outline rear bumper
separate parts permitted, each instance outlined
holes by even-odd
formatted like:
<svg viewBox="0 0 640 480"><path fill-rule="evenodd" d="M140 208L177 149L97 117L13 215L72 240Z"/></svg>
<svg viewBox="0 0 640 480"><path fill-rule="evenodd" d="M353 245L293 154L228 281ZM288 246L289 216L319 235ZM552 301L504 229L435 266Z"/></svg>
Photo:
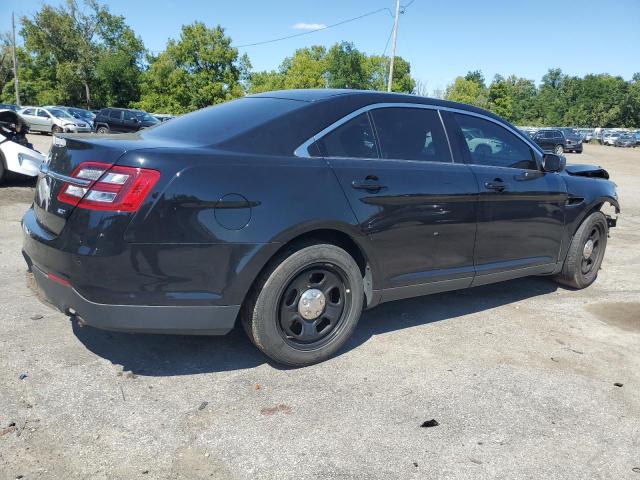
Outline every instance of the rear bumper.
<svg viewBox="0 0 640 480"><path fill-rule="evenodd" d="M240 307L236 306L173 306L114 305L95 303L83 297L71 286L52 279L42 270L31 262L28 254L24 253L27 262L30 266L39 289L48 301L65 314L79 317L84 323L100 329L130 332L205 335L223 335L229 332L234 326Z"/></svg>
<svg viewBox="0 0 640 480"><path fill-rule="evenodd" d="M153 290L166 283L166 277L159 278L157 283L149 283L149 277L145 276L147 284L135 287L138 280L135 269L123 270L121 276L115 278L106 266L111 263L123 266L122 258L129 260L129 256L100 258L70 253L54 246L56 239L38 225L33 208L23 217L23 254L27 264L33 274L38 287L48 302L65 314L79 316L84 323L102 329L132 332L207 335L223 335L233 329L241 305L219 298L215 304L211 299L213 295L200 292L149 292L142 294L143 287L149 286ZM86 277L94 278L96 283L102 283L103 289L87 288ZM193 270L192 263L187 263L187 271ZM176 276L183 284L185 280L181 275Z"/></svg>

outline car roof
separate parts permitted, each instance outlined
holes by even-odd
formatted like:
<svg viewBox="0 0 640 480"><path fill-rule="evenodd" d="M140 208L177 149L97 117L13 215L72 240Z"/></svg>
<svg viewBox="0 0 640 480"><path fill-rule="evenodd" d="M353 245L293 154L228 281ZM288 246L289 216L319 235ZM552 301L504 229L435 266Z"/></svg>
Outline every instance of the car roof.
<svg viewBox="0 0 640 480"><path fill-rule="evenodd" d="M308 102L335 101L347 98L361 97L366 98L366 103L407 103L424 104L474 112L500 120L501 122L505 122L505 120L491 112L475 106L451 101L428 97L424 97L410 94L369 90L345 89L294 89L290 90L281 90L249 95L247 97L275 98Z"/></svg>

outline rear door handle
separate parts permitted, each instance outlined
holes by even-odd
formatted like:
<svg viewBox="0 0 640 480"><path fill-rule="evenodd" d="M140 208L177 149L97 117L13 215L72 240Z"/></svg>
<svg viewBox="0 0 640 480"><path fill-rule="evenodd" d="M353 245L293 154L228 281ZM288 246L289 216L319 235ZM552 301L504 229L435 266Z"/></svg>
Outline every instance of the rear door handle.
<svg viewBox="0 0 640 480"><path fill-rule="evenodd" d="M357 181L355 180L351 182L352 188L357 189L364 190L372 192L377 192L387 187L383 185L369 181Z"/></svg>
<svg viewBox="0 0 640 480"><path fill-rule="evenodd" d="M492 181L488 182L485 182L485 188L489 190L492 190L500 192L504 191L506 189L506 185L501 179L497 178Z"/></svg>

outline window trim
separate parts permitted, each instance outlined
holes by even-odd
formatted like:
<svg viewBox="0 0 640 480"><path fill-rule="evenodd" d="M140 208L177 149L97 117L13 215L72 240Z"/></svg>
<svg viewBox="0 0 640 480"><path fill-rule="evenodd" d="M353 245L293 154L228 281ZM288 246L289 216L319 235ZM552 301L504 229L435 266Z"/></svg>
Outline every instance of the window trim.
<svg viewBox="0 0 640 480"><path fill-rule="evenodd" d="M298 157L305 158L317 158L310 155L309 148L311 145L341 125L362 113L381 108L418 108L434 110L438 111L439 115L449 146L453 163L457 163L451 148L451 144L446 127L443 121L440 111L445 111L464 114L481 118L497 124L523 141L531 148L540 155L543 155L543 151L538 145L524 137L521 133L498 120L483 114L462 109L417 103L401 102L385 102L381 103L374 103L360 108L346 115L323 129L304 142L294 150L293 154ZM349 158L360 158L358 157L346 157ZM449 162L438 162L441 163L451 163ZM422 162L425 160L417 160Z"/></svg>

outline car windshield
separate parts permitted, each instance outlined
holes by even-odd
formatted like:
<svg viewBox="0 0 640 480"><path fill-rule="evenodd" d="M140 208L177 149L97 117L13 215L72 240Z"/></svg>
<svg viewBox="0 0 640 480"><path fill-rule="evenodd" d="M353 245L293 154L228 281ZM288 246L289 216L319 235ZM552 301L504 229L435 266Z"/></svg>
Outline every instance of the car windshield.
<svg viewBox="0 0 640 480"><path fill-rule="evenodd" d="M81 109L72 108L68 110L75 116L81 117L84 118L91 118L92 115L91 112Z"/></svg>
<svg viewBox="0 0 640 480"><path fill-rule="evenodd" d="M62 118L67 119L74 120L74 117L65 111L60 109L50 109L49 112L50 113L54 116L58 118Z"/></svg>
<svg viewBox="0 0 640 480"><path fill-rule="evenodd" d="M157 123L158 121L157 119L148 113L144 112L136 112L135 114L138 119L142 122L146 121L149 122Z"/></svg>

